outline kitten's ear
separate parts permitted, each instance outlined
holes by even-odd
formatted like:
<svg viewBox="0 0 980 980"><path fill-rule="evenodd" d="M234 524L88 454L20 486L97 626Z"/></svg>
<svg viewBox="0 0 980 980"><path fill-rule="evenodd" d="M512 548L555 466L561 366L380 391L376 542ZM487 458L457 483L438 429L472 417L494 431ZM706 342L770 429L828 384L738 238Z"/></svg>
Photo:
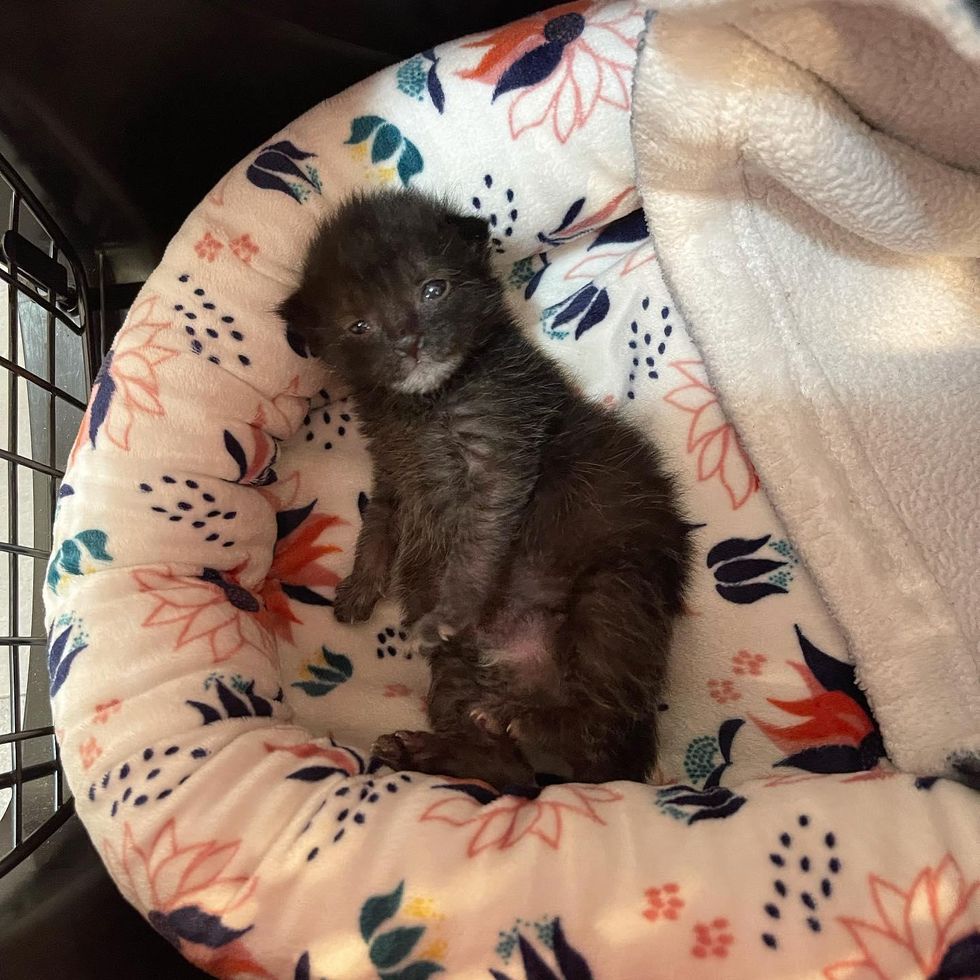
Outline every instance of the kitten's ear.
<svg viewBox="0 0 980 980"><path fill-rule="evenodd" d="M277 306L275 311L288 325L308 334L315 326L316 315L314 310L298 291L289 296Z"/></svg>
<svg viewBox="0 0 980 980"><path fill-rule="evenodd" d="M449 214L447 218L448 223L454 227L464 240L473 245L483 245L489 241L490 233L490 226L485 219L471 215Z"/></svg>

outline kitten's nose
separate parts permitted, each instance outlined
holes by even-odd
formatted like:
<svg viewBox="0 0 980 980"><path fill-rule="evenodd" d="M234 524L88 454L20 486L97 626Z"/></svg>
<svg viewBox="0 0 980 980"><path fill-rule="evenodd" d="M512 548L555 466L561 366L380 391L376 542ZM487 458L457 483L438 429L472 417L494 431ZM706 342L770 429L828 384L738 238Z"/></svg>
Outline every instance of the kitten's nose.
<svg viewBox="0 0 980 980"><path fill-rule="evenodd" d="M405 354L417 359L422 343L422 339L420 335L416 333L409 333L400 337L396 342L395 347L400 353Z"/></svg>

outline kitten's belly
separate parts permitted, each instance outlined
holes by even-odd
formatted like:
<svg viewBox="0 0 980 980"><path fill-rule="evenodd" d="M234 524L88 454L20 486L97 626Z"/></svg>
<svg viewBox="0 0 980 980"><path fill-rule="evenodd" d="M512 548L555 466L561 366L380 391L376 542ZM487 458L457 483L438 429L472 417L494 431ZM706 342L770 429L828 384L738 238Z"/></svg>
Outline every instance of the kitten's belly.
<svg viewBox="0 0 980 980"><path fill-rule="evenodd" d="M525 690L549 687L553 692L558 683L557 656L557 637L565 616L542 607L518 610L510 607L497 614L488 626L478 630L477 637L481 663L487 666L507 666L516 684Z"/></svg>

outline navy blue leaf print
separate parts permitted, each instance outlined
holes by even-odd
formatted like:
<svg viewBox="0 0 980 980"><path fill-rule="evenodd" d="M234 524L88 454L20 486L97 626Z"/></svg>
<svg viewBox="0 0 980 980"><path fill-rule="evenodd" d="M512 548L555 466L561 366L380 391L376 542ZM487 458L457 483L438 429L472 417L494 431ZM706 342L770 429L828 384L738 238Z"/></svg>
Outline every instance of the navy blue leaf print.
<svg viewBox="0 0 980 980"><path fill-rule="evenodd" d="M649 233L642 208L639 208L611 222L603 228L589 246L588 250L612 243L624 244L639 241L647 237Z"/></svg>
<svg viewBox="0 0 980 980"><path fill-rule="evenodd" d="M857 685L853 666L825 654L807 639L798 625L794 625L794 630L806 664L814 676L826 690L842 692L855 701L869 718L873 718L872 711L864 693Z"/></svg>
<svg viewBox="0 0 980 980"><path fill-rule="evenodd" d="M316 498L310 503L304 507L276 512L277 531L276 540L279 541L295 530L309 517L317 502Z"/></svg>
<svg viewBox="0 0 980 980"><path fill-rule="evenodd" d="M762 537L755 539L732 538L721 542L711 548L707 555L706 561L707 567L712 567L717 563L753 553L770 540L772 534L767 534Z"/></svg>
<svg viewBox="0 0 980 980"><path fill-rule="evenodd" d="M233 606L242 611L253 613L257 613L261 607L257 598L245 588L224 578L218 570L211 568L204 568L199 578L203 581L217 586L223 591Z"/></svg>
<svg viewBox="0 0 980 980"><path fill-rule="evenodd" d="M269 700L254 693L254 682L249 682L245 687L243 692L248 699L251 706L253 715L257 717L271 717L273 713L272 703Z"/></svg>
<svg viewBox="0 0 980 980"><path fill-rule="evenodd" d="M213 724L222 720L221 714L212 706L202 702L191 700L187 700L186 704L194 708L200 712L202 716L202 724L205 725Z"/></svg>
<svg viewBox="0 0 980 980"><path fill-rule="evenodd" d="M275 174L260 169L252 164L246 169L246 179L259 189L281 191L296 200L296 195L292 187L284 180Z"/></svg>
<svg viewBox="0 0 980 980"><path fill-rule="evenodd" d="M206 912L196 906L185 906L167 913L151 912L149 917L151 925L172 942L176 939L183 940L216 949L235 941L251 930L252 926L236 930L225 926L219 917Z"/></svg>
<svg viewBox="0 0 980 980"><path fill-rule="evenodd" d="M284 155L294 160L305 160L317 155L313 153L300 150L291 141L285 140L269 145L263 149L267 151L275 151Z"/></svg>
<svg viewBox="0 0 980 980"><path fill-rule="evenodd" d="M716 589L720 596L730 602L740 604L751 604L773 594L786 594L788 590L779 586L769 583L751 583L743 585L726 585L716 584Z"/></svg>
<svg viewBox="0 0 980 980"><path fill-rule="evenodd" d="M358 511L362 518L363 518L369 503L369 496L364 492L362 491L358 493L357 504Z"/></svg>
<svg viewBox="0 0 980 980"><path fill-rule="evenodd" d="M412 177L422 171L424 165L422 157L414 143L405 138L403 149L397 167L399 178L406 187Z"/></svg>
<svg viewBox="0 0 980 980"><path fill-rule="evenodd" d="M482 805L486 805L500 798L500 794L493 790L483 785L472 783L456 783L454 784L439 784L432 787L434 789L446 789L464 793Z"/></svg>
<svg viewBox="0 0 980 980"><path fill-rule="evenodd" d="M585 198L583 197L573 202L566 212L562 221L557 227L554 232L555 233L562 231L571 224L580 212L585 202Z"/></svg>
<svg viewBox="0 0 980 980"><path fill-rule="evenodd" d="M59 500L75 494L74 488L70 485L64 482L60 487L57 495Z"/></svg>
<svg viewBox="0 0 980 980"><path fill-rule="evenodd" d="M606 289L602 289L597 294L594 301L580 321L575 330L575 340L579 339L584 333L602 321L609 312L610 305Z"/></svg>
<svg viewBox="0 0 980 980"><path fill-rule="evenodd" d="M293 980L311 980L310 967L310 957L308 951L304 951L297 962L294 972L294 976Z"/></svg>
<svg viewBox="0 0 980 980"><path fill-rule="evenodd" d="M530 50L507 68L498 81L493 93L491 101L495 101L499 96L515 89L534 85L542 81L552 73L561 61L565 45L557 42L547 42Z"/></svg>
<svg viewBox="0 0 980 980"><path fill-rule="evenodd" d="M403 892L404 882L402 882L390 893L371 897L365 901L360 910L359 923L361 935L365 942L369 942L381 924L394 916L401 904Z"/></svg>
<svg viewBox="0 0 980 980"><path fill-rule="evenodd" d="M443 88L440 80L437 74L436 64L433 64L430 68L427 75L427 88L433 104L439 113L443 114L445 102Z"/></svg>
<svg viewBox="0 0 980 980"><path fill-rule="evenodd" d="M562 973L564 980L593 980L593 974L583 956L569 944L561 926L560 920L556 918L553 925L552 936L552 943L558 965Z"/></svg>
<svg viewBox="0 0 980 980"><path fill-rule="evenodd" d="M570 321L579 315L586 309L598 292L597 288L590 283L574 294L566 306L554 319L553 326L557 328Z"/></svg>
<svg viewBox="0 0 980 980"><path fill-rule="evenodd" d="M518 935L519 947L527 980L562 980L542 959L534 948L523 935Z"/></svg>
<svg viewBox="0 0 980 980"><path fill-rule="evenodd" d="M327 766L308 766L295 771L286 776L285 778L295 780L309 782L321 781L335 775L348 775L345 771L337 767Z"/></svg>
<svg viewBox="0 0 980 980"><path fill-rule="evenodd" d="M349 138L344 142L349 145L361 143L369 137L384 121L381 117L372 115L366 115L353 119L351 125L351 132Z"/></svg>
<svg viewBox="0 0 980 980"><path fill-rule="evenodd" d="M859 748L843 744L819 746L805 749L776 762L773 766L790 766L813 773L828 774L835 773L858 772L874 769L882 753L880 736L875 731L864 738Z"/></svg>
<svg viewBox="0 0 980 980"><path fill-rule="evenodd" d="M231 691L219 680L215 684L219 699L227 717L232 718L251 717L252 713L246 703Z"/></svg>
<svg viewBox="0 0 980 980"><path fill-rule="evenodd" d="M332 599L323 596L307 587L290 583L280 582L280 587L283 593L294 600L307 604L330 607L334 604Z"/></svg>
<svg viewBox="0 0 980 980"><path fill-rule="evenodd" d="M524 294L525 299L528 300L533 296L540 283L543 276L550 264L546 253L542 253L540 257L542 261L542 267L536 271L527 284Z"/></svg>
<svg viewBox="0 0 980 980"><path fill-rule="evenodd" d="M90 405L88 434L91 445L95 449L99 430L104 422L116 390L116 386L111 374L111 365L114 352L110 349L106 354L97 376L95 386L95 392Z"/></svg>
<svg viewBox="0 0 980 980"><path fill-rule="evenodd" d="M724 773L732 764L732 748L735 736L745 723L743 719L727 719L720 725L717 737L718 747L724 761L709 774L704 783L703 788L707 789L720 786L720 782Z"/></svg>
<svg viewBox="0 0 980 980"><path fill-rule="evenodd" d="M719 729L718 736L719 749L725 761L730 763L732 745L735 736L744 723L744 719L729 719L722 723Z"/></svg>
<svg viewBox="0 0 980 980"><path fill-rule="evenodd" d="M371 159L372 163L378 163L391 157L396 151L401 143L402 138L400 130L392 124L386 122L378 131L372 144Z"/></svg>
<svg viewBox="0 0 980 980"><path fill-rule="evenodd" d="M49 695L54 698L64 683L77 656L87 648L88 644L80 641L76 638L75 642L68 648L68 641L75 624L71 623L55 640L51 645L48 658L49 680Z"/></svg>
<svg viewBox="0 0 980 980"><path fill-rule="evenodd" d="M49 641L48 666L49 674L53 673L62 657L73 627L73 625L68 625L53 641Z"/></svg>
<svg viewBox="0 0 980 980"><path fill-rule="evenodd" d="M768 573L786 565L786 562L767 559L742 559L728 562L716 569L714 574L717 581L725 583L744 582Z"/></svg>
<svg viewBox="0 0 980 980"><path fill-rule="evenodd" d="M239 470L237 480L241 480L247 471L248 465L245 453L241 445L230 431L224 430L223 436L226 450L237 465Z"/></svg>
<svg viewBox="0 0 980 980"><path fill-rule="evenodd" d="M656 802L658 808L690 825L705 819L724 819L736 813L747 801L745 797L725 787L715 786L699 790L689 786L679 785L664 788L657 791ZM683 808L691 808L686 814Z"/></svg>
<svg viewBox="0 0 980 980"><path fill-rule="evenodd" d="M288 157L280 153L267 151L260 154L254 162L253 166L276 172L294 176L304 181L308 179L306 174Z"/></svg>

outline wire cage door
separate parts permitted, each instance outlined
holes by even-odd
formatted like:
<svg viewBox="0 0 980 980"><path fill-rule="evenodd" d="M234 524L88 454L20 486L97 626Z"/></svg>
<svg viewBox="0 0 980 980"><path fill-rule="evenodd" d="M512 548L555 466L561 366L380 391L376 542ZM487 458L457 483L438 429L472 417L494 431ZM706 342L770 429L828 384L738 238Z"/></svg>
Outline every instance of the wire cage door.
<svg viewBox="0 0 980 980"><path fill-rule="evenodd" d="M41 844L73 811L61 771L50 706L42 591L52 547L52 527L61 482L76 433L81 423L92 379L94 346L84 271L72 248L6 160L0 156L0 776L0 878Z"/></svg>

